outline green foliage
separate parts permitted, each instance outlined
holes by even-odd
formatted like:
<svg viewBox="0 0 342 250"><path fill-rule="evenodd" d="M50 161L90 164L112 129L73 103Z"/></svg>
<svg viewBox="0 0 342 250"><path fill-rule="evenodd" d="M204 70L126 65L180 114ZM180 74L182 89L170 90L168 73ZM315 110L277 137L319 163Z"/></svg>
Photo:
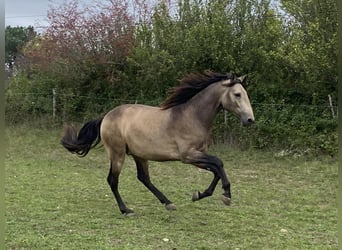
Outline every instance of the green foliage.
<svg viewBox="0 0 342 250"><path fill-rule="evenodd" d="M33 27L32 26L26 27L18 27L20 26L15 27L7 26L5 30L5 62L10 64L13 63L20 52L22 48L25 44L36 36L36 32L35 32Z"/></svg>
<svg viewBox="0 0 342 250"><path fill-rule="evenodd" d="M128 99L151 99L149 100L160 99L161 96L164 96L167 89L174 84L175 61L173 56L165 50L154 51L145 50L141 48L135 48L134 54L128 58L128 62L129 68L125 72L126 81L123 88L126 91L120 95L121 98Z"/></svg>
<svg viewBox="0 0 342 250"><path fill-rule="evenodd" d="M52 91L54 84L54 79L47 78L43 75L36 77L34 81L30 80L26 74L22 73L11 79L10 86L6 92L6 103L5 116L7 122L15 123L25 121L29 121L33 116L38 115L38 116L43 115L50 114L52 110Z"/></svg>
<svg viewBox="0 0 342 250"><path fill-rule="evenodd" d="M267 0L236 1L228 0L201 1L181 0L175 6L160 0L148 13L147 8L140 8L139 22L135 24L124 2L112 2L111 12L98 13L77 11L79 7L76 0L70 4L51 11L51 24L61 23L61 25L52 25L46 34L38 37L25 46L23 52L26 60L19 73L12 80L7 93L6 120L19 120L26 115L51 113L52 107L51 95L53 87L57 92L57 116L60 121L78 120L83 121L105 113L115 106L124 103L141 103L157 105L166 97L169 89L178 84L177 80L187 73L207 69L248 75L248 92L254 108L257 122L252 128L241 128L235 117L220 114L213 130L213 141L228 143L242 148L283 149L293 152L319 152L332 155L337 154L336 118L332 117L329 104L328 95L332 96L333 106L337 100L337 49L336 45L337 29L336 0L280 1L278 8L274 7L274 2ZM136 1L142 5L146 2ZM31 95L19 93L36 93ZM81 25L76 25L76 19Z"/></svg>
<svg viewBox="0 0 342 250"><path fill-rule="evenodd" d="M280 151L284 150L287 154L306 156L325 154L332 156L337 156L337 120L332 118L327 107L312 106L282 105L269 105L257 104L253 107L257 121L253 126L246 128L241 126L240 122L235 116L227 114L224 118L224 113L220 113L216 120L212 135L214 143L224 143L245 150L249 148L263 149L269 151Z"/></svg>
<svg viewBox="0 0 342 250"><path fill-rule="evenodd" d="M302 97L302 102L311 103L315 105L320 104L324 104L328 94L332 95L336 103L337 99L337 50L336 46L337 42L337 0L332 0L318 1L320 0L302 1L286 0L281 3L288 16L286 30L287 34L285 43L282 49L284 58L288 69L292 71L288 76L289 81L287 86L297 91Z"/></svg>

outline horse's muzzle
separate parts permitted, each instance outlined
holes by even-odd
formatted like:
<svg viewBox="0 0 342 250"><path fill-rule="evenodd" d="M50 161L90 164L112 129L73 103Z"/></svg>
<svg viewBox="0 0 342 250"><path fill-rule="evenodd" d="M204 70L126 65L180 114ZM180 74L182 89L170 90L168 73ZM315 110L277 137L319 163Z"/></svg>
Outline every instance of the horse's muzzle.
<svg viewBox="0 0 342 250"><path fill-rule="evenodd" d="M242 125L244 126L248 126L252 125L255 121L255 119L251 117L245 119L241 119Z"/></svg>

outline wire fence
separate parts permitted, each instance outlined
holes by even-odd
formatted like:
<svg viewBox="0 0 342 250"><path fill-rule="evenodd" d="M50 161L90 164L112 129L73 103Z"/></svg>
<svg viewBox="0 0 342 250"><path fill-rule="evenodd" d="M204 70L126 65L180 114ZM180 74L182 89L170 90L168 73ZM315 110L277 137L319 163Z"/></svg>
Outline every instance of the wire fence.
<svg viewBox="0 0 342 250"><path fill-rule="evenodd" d="M327 97L327 105L303 105L268 103L252 103L255 116L256 122L253 126L246 128L241 126L239 119L227 111L219 112L216 118L211 134L211 143L218 144L225 144L241 148L286 148L292 150L299 148L311 150L312 149L335 154L337 151L337 125L338 107L332 104ZM50 93L7 93L6 98L6 113L5 120L9 125L21 122L27 122L33 124L35 120L41 122L42 119L47 124L52 124L55 126L60 126L64 123L68 123L72 122L80 125L89 120L94 119L105 114L115 107L122 104L142 104L154 106L158 106L164 99L117 99L92 96L79 96L71 94L65 94L52 89Z"/></svg>
<svg viewBox="0 0 342 250"><path fill-rule="evenodd" d="M109 104L113 107L123 104L142 104L154 106L158 106L164 99L160 98L151 100L152 99L131 99L111 98L91 96L84 96L72 94L66 94L62 93L60 94L54 89L52 89L50 94L44 93L39 93L25 92L19 93L11 93L12 97L16 96L16 97L21 99L32 100L29 106L33 110L37 109L41 109L41 107L37 107L42 103L44 103L44 113L48 113L49 109L51 112L51 117L57 116L56 115L57 106L61 106L60 100L64 100L64 106L70 106L66 103L73 102L70 100L88 101L94 103L105 104ZM280 109L285 108L292 108L315 110L323 110L331 114L331 118L334 119L338 116L338 106L332 103L330 96L328 96L326 105L293 104L279 103L257 103L253 102L251 103L253 107L265 108L269 107L270 108ZM93 110L94 113L100 113L106 111L102 109L108 105L103 106L102 108L100 104L97 109ZM64 115L68 112L65 110ZM33 101L37 99L37 102Z"/></svg>

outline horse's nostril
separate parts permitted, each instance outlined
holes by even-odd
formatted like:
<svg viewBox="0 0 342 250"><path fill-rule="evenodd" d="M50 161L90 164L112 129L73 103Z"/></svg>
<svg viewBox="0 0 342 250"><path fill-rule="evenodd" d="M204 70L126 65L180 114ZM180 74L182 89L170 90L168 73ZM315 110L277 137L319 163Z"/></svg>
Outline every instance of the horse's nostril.
<svg viewBox="0 0 342 250"><path fill-rule="evenodd" d="M248 118L243 120L242 121L242 125L245 126L249 126L253 124L254 123L254 119L252 118Z"/></svg>

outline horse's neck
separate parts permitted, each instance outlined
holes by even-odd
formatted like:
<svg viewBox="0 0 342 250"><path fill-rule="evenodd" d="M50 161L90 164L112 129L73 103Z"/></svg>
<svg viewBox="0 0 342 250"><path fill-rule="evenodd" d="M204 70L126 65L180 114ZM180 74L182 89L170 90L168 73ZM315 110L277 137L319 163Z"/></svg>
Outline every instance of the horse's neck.
<svg viewBox="0 0 342 250"><path fill-rule="evenodd" d="M206 88L199 93L190 100L188 104L188 108L187 112L196 120L201 123L202 126L207 129L210 130L213 125L214 120L216 115L220 109L220 100L221 92L218 86L211 85Z"/></svg>

